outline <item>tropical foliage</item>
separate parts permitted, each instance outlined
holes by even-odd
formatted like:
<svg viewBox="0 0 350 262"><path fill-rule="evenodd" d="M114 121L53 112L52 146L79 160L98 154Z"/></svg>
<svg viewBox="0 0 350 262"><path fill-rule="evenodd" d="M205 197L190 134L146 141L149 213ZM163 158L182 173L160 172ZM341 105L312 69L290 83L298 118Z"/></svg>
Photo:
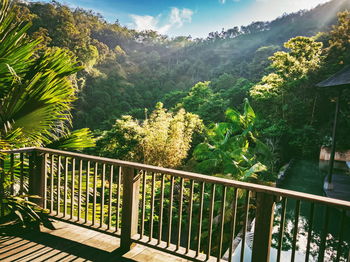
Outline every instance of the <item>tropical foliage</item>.
<svg viewBox="0 0 350 262"><path fill-rule="evenodd" d="M28 229L38 229L41 224L51 229L55 229L54 228L51 222L47 217L48 211L43 209L36 204L28 200L28 196L8 196L3 198L2 207L4 214L0 218L0 231L4 233L14 233L18 226ZM32 198L34 196L29 196Z"/></svg>
<svg viewBox="0 0 350 262"><path fill-rule="evenodd" d="M1 0L0 5L0 141L1 150L11 148L31 146L42 146L49 145L67 149L81 149L95 145L91 132L87 129L70 131L72 119L71 112L72 104L76 99L76 88L72 81L75 74L81 69L72 54L59 48L49 48L45 50L40 50L41 39L33 40L28 40L26 33L29 29L31 24L17 19L17 14L8 0ZM0 170L2 178L0 186L1 214L1 224L10 225L14 223L27 227L37 227L41 223L47 226L51 226L43 209L28 200L28 196L15 197L10 195L9 184L14 182L8 181L10 176L5 168L7 159L2 156Z"/></svg>
<svg viewBox="0 0 350 262"><path fill-rule="evenodd" d="M41 53L39 49L40 39L29 41L26 35L31 23L26 22L19 22L15 21L16 13L10 8L8 0L3 0L1 6L0 15L0 85L1 89L0 98L1 117L0 128L1 139L16 147L33 146L42 146L58 140L69 140L74 149L94 145L93 140L89 131L79 133L84 136L84 143L77 144L78 140L72 141L76 135L70 133L69 129L72 119L71 114L72 104L76 98L76 89L72 82L72 76L81 69L71 54L59 48L50 48ZM69 147L69 143L64 144Z"/></svg>
<svg viewBox="0 0 350 262"><path fill-rule="evenodd" d="M198 162L197 169L201 172L212 175L222 175L236 180L247 181L259 181L268 180L272 181L273 177L265 177L268 167L262 163L267 163L271 158L271 153L266 145L258 139L258 134L256 126L256 116L247 99L245 101L243 115L233 108L226 111L226 117L227 121L219 123L208 130L206 140L195 148L194 157Z"/></svg>
<svg viewBox="0 0 350 262"><path fill-rule="evenodd" d="M116 121L116 123L111 130L104 133L99 139L97 143L98 150L104 155L124 159L132 160L154 165L168 167L179 167L188 156L189 149L190 151L193 134L200 131L202 127L202 122L196 114L188 113L182 109L175 113L169 112L164 108L162 103L158 103L154 111L141 123L130 116L125 116L121 119Z"/></svg>
<svg viewBox="0 0 350 262"><path fill-rule="evenodd" d="M336 12L350 8L349 1L334 0L308 11L302 11L282 16L270 22L255 22L249 25L210 33L206 39L193 39L189 37L168 37L153 31L138 32L115 23L108 23L98 14L78 8L73 10L57 2L47 3L23 3L15 0L16 15L12 18L24 27L27 21L32 22L33 27L22 29L28 33L27 44L31 43L35 50L31 55L27 67L32 71L32 64L48 62L54 55L65 61L65 68L55 69L58 74L66 74L66 80L75 85L74 90L70 90L70 101L61 101L67 110L54 110L56 114L69 112L74 102L73 121L71 116L58 116L63 119L54 125L46 124L47 130L35 142L56 147L66 138L71 142L77 135L69 137L69 122L72 121L74 128L91 128L99 135L103 134L100 143L109 137L106 133L115 133L119 140L111 145L101 146L90 152L121 158L148 161L138 148L142 135L133 129L146 119L145 108L152 111L157 101L162 101L166 107L175 112L181 108L200 117L210 130L215 123L224 122L226 108L244 109L243 98L249 98L257 116L254 125L260 130L259 137L276 154L274 168L296 156L315 157L324 139L330 132L333 93L329 91L319 92L312 87L319 81L334 73L348 63L349 12L340 13L337 24ZM342 110L341 133L345 134L349 129L348 117L349 109ZM16 65L9 64L17 75L24 79ZM204 137L194 137L194 146L203 142ZM79 71L74 56L85 68ZM80 149L75 143L61 143ZM21 129L8 129L20 135ZM191 148L184 159L191 159ZM17 78L10 74L11 83ZM5 119L8 126L12 120ZM82 130L80 136L89 132ZM347 146L347 141L341 141L343 145ZM129 119L121 117L130 114ZM34 124L37 129L41 126Z"/></svg>

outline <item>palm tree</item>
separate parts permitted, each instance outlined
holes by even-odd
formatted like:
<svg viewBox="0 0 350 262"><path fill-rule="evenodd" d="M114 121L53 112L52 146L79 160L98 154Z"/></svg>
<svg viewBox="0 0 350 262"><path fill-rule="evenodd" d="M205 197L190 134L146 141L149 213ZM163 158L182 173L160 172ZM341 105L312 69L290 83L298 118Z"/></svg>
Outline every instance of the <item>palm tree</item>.
<svg viewBox="0 0 350 262"><path fill-rule="evenodd" d="M72 82L72 78L81 68L73 56L64 50L57 48L49 48L43 54L39 54L39 44L41 40L29 40L26 33L30 26L29 22L16 22L14 13L8 0L1 0L0 7L0 140L3 146L7 145L11 147L36 146L45 146L53 144L59 147L58 141L64 144L64 148L77 149L95 145L90 132L87 128L70 133L72 104L76 99L76 89Z"/></svg>
<svg viewBox="0 0 350 262"><path fill-rule="evenodd" d="M39 52L38 44L41 40L29 40L25 32L30 28L30 23L16 21L14 12L11 8L9 0L0 0L0 149L29 146L53 146L66 149L79 149L95 145L89 129L78 130L70 132L72 103L76 100L76 89L72 83L73 75L81 69L72 55L59 48L49 48L43 53ZM24 224L37 224L45 221L41 215L42 211L39 207L28 201L26 197L18 197L10 196L4 185L8 185L5 165L0 165L0 212L1 222L20 221ZM2 162L7 160L4 156L0 156Z"/></svg>

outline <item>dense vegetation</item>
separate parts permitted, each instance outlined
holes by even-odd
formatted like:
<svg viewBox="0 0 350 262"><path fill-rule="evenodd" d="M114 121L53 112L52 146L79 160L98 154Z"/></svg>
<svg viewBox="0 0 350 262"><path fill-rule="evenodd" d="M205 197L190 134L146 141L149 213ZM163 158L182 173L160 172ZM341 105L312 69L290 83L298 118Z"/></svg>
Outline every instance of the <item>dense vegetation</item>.
<svg viewBox="0 0 350 262"><path fill-rule="evenodd" d="M225 112L229 107L243 110L243 99L248 97L258 117L255 124L261 140L267 145L274 156L275 167L292 157L315 157L321 144L329 142L329 138L333 109L332 92L328 90L321 92L313 88L316 83L340 69L349 62L347 37L349 37L349 16L346 12L340 16L338 25L332 29L332 25L337 23L336 13L350 7L350 2L342 0L334 0L312 10L286 14L270 22L255 22L249 25L211 33L204 39L193 39L189 36L170 38L153 31L138 32L122 26L117 22L113 24L106 22L100 15L81 9L72 10L56 2L48 3L17 3L18 15L17 19L30 21L33 25L28 32L31 39L43 39L40 43L41 52L59 47L67 50L77 57L84 69L76 74L74 81L79 98L75 105L73 121L74 128L91 128L104 139L124 120L115 121L126 114L140 120L147 118L157 102L162 101L164 107L176 112L181 108L200 117L209 129L215 123L225 121ZM120 157L126 159L142 159L142 157L128 158L133 153L131 149L123 156L97 148L93 153ZM344 98L343 104L341 132L345 134L348 130L346 102ZM199 135L194 136L192 146L204 142L206 131ZM193 160L187 163L187 168L194 169ZM347 147L346 141L340 141L340 145ZM185 160L190 160L193 149ZM103 134L103 130L110 130L107 134Z"/></svg>
<svg viewBox="0 0 350 262"><path fill-rule="evenodd" d="M143 163L169 167L176 167L182 165L182 160L186 159L189 150L191 145L193 133L202 130L202 122L197 115L189 113L182 109L175 114L166 111L163 107L162 103L158 103L155 109L150 116L141 123L134 119L130 116L126 116L121 119L116 121L116 124L99 139L95 150L106 156L119 159L123 158Z"/></svg>
<svg viewBox="0 0 350 262"><path fill-rule="evenodd" d="M33 26L26 28L30 40L37 48L28 56L47 57L50 52L60 56L69 56L71 60L77 59L84 69L70 78L70 94L59 102L68 110L72 108L70 103L75 102L73 121L74 128L91 128L99 138L98 145L91 153L173 167L182 167L210 174L229 174L233 177L243 177L235 173L259 164L257 170L273 173L276 167L293 156L313 157L317 155L320 145L328 144L333 110L333 90L319 91L313 88L318 81L332 74L349 63L349 13L341 13L337 22L336 13L350 6L349 1L335 0L314 9L282 16L271 22L256 22L249 25L212 33L205 39L192 39L188 37L169 38L152 31L138 32L117 24L109 24L98 15L81 9L72 10L56 2L48 3L16 3L17 22L30 22ZM249 98L255 112L253 126L244 126L242 120L247 111L241 117L237 111L243 111L243 98ZM44 138L51 137L57 140L52 146L59 146L60 138L68 129L58 125L59 129L51 130L48 124ZM344 134L349 130L347 102L344 98L340 132ZM225 143L228 137L232 137L224 151L219 153L222 148L213 151L215 156L208 156L217 143ZM158 137L152 130L164 128L163 145L151 136ZM200 129L193 123L198 121L196 114L201 119L206 127L201 134L192 132ZM163 102L165 108L170 108L170 113L158 108L148 116L158 101ZM161 161L151 158L156 147L158 155L168 156L168 160ZM70 115L61 116L52 114L52 119L63 117L62 123L69 123ZM349 145L344 138L339 144L345 148ZM231 147L239 147L238 152L230 152ZM21 78L21 72L14 68L14 72ZM229 167L224 166L226 154ZM193 114L191 121L185 116ZM42 134L36 129L35 136ZM63 109L53 111L60 114ZM210 149L206 154L205 145ZM32 125L39 129L41 125ZM232 118L232 111L237 117ZM215 164L208 167L209 162ZM265 153L261 153L262 146Z"/></svg>

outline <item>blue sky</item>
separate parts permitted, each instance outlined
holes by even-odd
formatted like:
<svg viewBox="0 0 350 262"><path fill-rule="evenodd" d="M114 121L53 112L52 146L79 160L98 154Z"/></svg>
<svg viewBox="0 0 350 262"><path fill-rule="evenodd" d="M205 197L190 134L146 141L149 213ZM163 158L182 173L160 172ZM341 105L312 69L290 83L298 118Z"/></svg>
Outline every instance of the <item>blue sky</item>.
<svg viewBox="0 0 350 262"><path fill-rule="evenodd" d="M330 0L147 0L59 0L59 2L66 4L73 8L78 6L87 9L91 9L103 15L106 20L113 23L117 18L122 25L139 30L152 29L171 36L186 35L190 35L193 37L206 37L209 32L218 31L236 26L245 25L255 21L264 21L271 20L283 14L297 11L301 9L309 9L319 4L327 2ZM46 3L50 0L44 0Z"/></svg>

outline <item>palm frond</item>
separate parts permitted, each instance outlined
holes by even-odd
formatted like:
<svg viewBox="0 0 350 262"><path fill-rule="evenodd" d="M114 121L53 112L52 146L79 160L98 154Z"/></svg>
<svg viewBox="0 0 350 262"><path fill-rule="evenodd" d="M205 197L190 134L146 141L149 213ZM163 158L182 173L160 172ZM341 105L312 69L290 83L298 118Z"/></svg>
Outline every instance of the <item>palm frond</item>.
<svg viewBox="0 0 350 262"><path fill-rule="evenodd" d="M20 23L15 21L15 15L7 0L0 2L0 114L0 137L5 140L16 137L16 146L42 146L51 142L70 135L69 130L71 126L71 114L72 104L76 99L76 91L71 81L71 76L81 69L72 55L62 49L56 48L47 49L45 54L38 57L36 53L40 40L30 42L26 37L26 31L30 28L30 23ZM88 139L83 140L91 145Z"/></svg>
<svg viewBox="0 0 350 262"><path fill-rule="evenodd" d="M87 128L83 128L83 129L76 130L66 135L51 143L47 145L47 147L52 148L66 150L81 150L88 147L92 147L95 146L95 139L94 139L91 131Z"/></svg>

